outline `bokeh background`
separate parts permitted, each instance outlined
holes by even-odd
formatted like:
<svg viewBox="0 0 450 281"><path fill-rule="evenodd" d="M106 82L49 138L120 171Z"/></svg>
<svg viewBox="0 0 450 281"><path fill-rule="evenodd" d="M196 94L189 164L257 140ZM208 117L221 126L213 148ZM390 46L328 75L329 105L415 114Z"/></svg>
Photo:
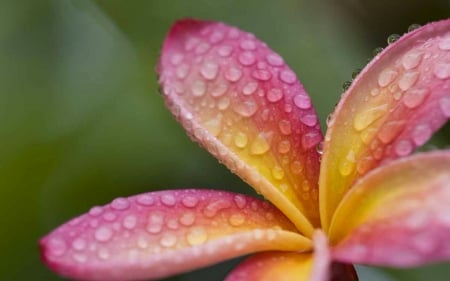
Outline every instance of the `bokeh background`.
<svg viewBox="0 0 450 281"><path fill-rule="evenodd" d="M42 280L63 280L50 272L40 263L37 242L39 238L61 223L88 210L90 206L104 204L117 197L166 188L201 187L217 188L250 193L249 188L187 137L165 108L157 89L155 67L162 41L172 22L180 17L194 17L224 21L254 33L281 54L302 80L317 107L322 123L340 96L342 83L350 78L354 70L365 65L374 48L386 45L386 38L393 33L403 33L411 23L422 23L450 17L450 0L373 1L369 0L315 1L311 0L249 1L240 0L108 1L32 1L2 1L0 8L0 279L7 281ZM414 269L400 270L358 268L362 280L448 281L450 267L448 263ZM214 267L175 277L169 280L221 280L238 260L234 260ZM424 149L449 146L450 132L448 124Z"/></svg>

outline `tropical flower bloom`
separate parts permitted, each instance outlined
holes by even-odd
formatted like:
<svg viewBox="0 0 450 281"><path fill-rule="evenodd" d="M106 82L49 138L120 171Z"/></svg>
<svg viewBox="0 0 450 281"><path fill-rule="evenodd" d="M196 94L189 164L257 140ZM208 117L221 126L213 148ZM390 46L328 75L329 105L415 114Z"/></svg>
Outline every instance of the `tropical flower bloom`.
<svg viewBox="0 0 450 281"><path fill-rule="evenodd" d="M94 207L86 214L76 218L56 229L40 241L42 256L48 266L61 275L82 280L138 280L162 278L239 256L253 254L226 277L227 281L250 280L357 280L352 263L384 266L409 267L450 259L450 150L444 150L410 155L450 118L450 20L431 23L406 34L379 53L359 74L345 93L328 121L328 129L324 140L310 99L292 71L281 58L253 35L222 23L192 20L175 22L164 43L158 70L162 93L171 111L184 127L190 136L249 184L269 202L243 195L211 190L172 190L147 193L127 198L119 198L102 207Z"/></svg>

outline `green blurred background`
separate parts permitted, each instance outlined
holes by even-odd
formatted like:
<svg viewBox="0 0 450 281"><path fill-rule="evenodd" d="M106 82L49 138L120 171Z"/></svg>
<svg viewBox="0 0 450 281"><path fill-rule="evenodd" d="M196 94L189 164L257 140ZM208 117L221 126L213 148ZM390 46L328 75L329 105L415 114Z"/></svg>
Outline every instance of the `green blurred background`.
<svg viewBox="0 0 450 281"><path fill-rule="evenodd" d="M450 17L450 0L411 1L329 0L322 1L292 0L271 1L213 0L183 1L106 1L1 1L0 14L0 280L62 280L47 270L39 260L37 240L53 228L74 216L84 212L94 205L104 204L117 197L166 188L203 187L252 192L247 186L189 139L165 108L157 90L155 67L163 37L174 20L186 16L224 21L254 33L282 55L299 76L312 97L323 122L340 96L342 83L350 78L352 71L364 65L375 47L386 45L385 40L390 33L403 33L411 23L422 23ZM409 270L394 270L358 268L362 280L449 280L450 263ZM177 277L169 280L221 280L237 260ZM426 146L430 148L448 146L450 139L448 125Z"/></svg>

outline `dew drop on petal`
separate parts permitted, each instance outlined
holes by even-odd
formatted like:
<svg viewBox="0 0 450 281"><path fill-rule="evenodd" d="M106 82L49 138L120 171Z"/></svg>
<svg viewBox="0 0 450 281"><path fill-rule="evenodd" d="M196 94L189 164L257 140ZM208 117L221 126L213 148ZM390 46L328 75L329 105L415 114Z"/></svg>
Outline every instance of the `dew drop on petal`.
<svg viewBox="0 0 450 281"><path fill-rule="evenodd" d="M230 225L235 226L235 227L240 226L244 224L246 220L244 215L243 214L235 213L237 214L233 214L229 217L229 221Z"/></svg>
<svg viewBox="0 0 450 281"><path fill-rule="evenodd" d="M217 51L218 54L223 57L227 57L230 56L233 51L233 47L228 45L224 45L220 47L219 47Z"/></svg>
<svg viewBox="0 0 450 281"><path fill-rule="evenodd" d="M113 231L108 227L104 226L102 226L95 231L94 236L97 241L101 242L105 242L111 239L113 235Z"/></svg>
<svg viewBox="0 0 450 281"><path fill-rule="evenodd" d="M204 78L208 80L212 80L216 78L217 74L218 74L219 68L218 64L217 64L213 62L205 62L202 66L200 72Z"/></svg>
<svg viewBox="0 0 450 281"><path fill-rule="evenodd" d="M244 148L246 147L248 142L248 138L246 134L242 132L237 132L234 138L234 144L239 148Z"/></svg>
<svg viewBox="0 0 450 281"><path fill-rule="evenodd" d="M275 178L277 180L282 180L284 177L284 170L279 166L275 166L272 170L272 174L273 178Z"/></svg>
<svg viewBox="0 0 450 281"><path fill-rule="evenodd" d="M304 124L309 127L314 127L318 122L317 116L314 114L308 114L301 117L300 116L300 121Z"/></svg>
<svg viewBox="0 0 450 281"><path fill-rule="evenodd" d="M302 146L304 150L307 150L314 147L322 140L322 136L319 133L315 132L309 132L302 136Z"/></svg>
<svg viewBox="0 0 450 281"><path fill-rule="evenodd" d="M273 88L269 90L267 94L267 98L269 102L276 102L281 100L283 96L283 93L281 89L275 88Z"/></svg>
<svg viewBox="0 0 450 281"><path fill-rule="evenodd" d="M255 114L258 108L256 102L255 102L252 100L245 100L247 101L243 101L235 105L233 108L234 111L244 117L250 117Z"/></svg>
<svg viewBox="0 0 450 281"><path fill-rule="evenodd" d="M395 145L394 149L395 153L399 156L405 156L410 154L414 148L412 144L409 140L399 140Z"/></svg>
<svg viewBox="0 0 450 281"><path fill-rule="evenodd" d="M411 88L417 81L419 77L419 72L415 71L411 71L409 72L405 72L399 80L398 83L399 88L403 91L405 91Z"/></svg>
<svg viewBox="0 0 450 281"><path fill-rule="evenodd" d="M154 204L154 200L153 196L152 196L148 194L143 194L145 195L139 195L136 200L138 204L145 206L150 206Z"/></svg>
<svg viewBox="0 0 450 281"><path fill-rule="evenodd" d="M358 113L355 117L353 121L353 126L355 130L360 131L364 130L365 129L374 122L380 118L386 113L388 108L388 104L383 104L374 107L368 110Z"/></svg>
<svg viewBox="0 0 450 281"><path fill-rule="evenodd" d="M192 246L199 245L204 243L207 241L208 237L206 230L202 227L194 227L188 231L186 238L188 243Z"/></svg>
<svg viewBox="0 0 450 281"><path fill-rule="evenodd" d="M238 60L243 66L248 66L253 65L256 61L256 59L252 52L244 52L239 55Z"/></svg>
<svg viewBox="0 0 450 281"><path fill-rule="evenodd" d="M420 146L426 143L426 142L431 136L433 132L433 130L426 124L421 124L417 126L416 126L412 134L412 138L416 146Z"/></svg>
<svg viewBox="0 0 450 281"><path fill-rule="evenodd" d="M384 69L380 74L378 78L378 83L380 87L385 87L391 83L398 75L398 72L394 70L390 69Z"/></svg>
<svg viewBox="0 0 450 281"><path fill-rule="evenodd" d="M247 202L246 198L242 195L237 195L234 197L234 201L237 207L241 209L245 207L247 203Z"/></svg>
<svg viewBox="0 0 450 281"><path fill-rule="evenodd" d="M429 92L429 90L425 88L412 88L405 92L404 96L402 102L403 100L404 105L409 108L415 108L422 104Z"/></svg>
<svg viewBox="0 0 450 281"><path fill-rule="evenodd" d="M184 206L188 208L192 208L196 207L199 201L196 197L188 195L181 200L181 202Z"/></svg>
<svg viewBox="0 0 450 281"><path fill-rule="evenodd" d="M258 85L256 82L250 82L248 83L243 87L242 92L244 95L250 95L254 93L257 89Z"/></svg>
<svg viewBox="0 0 450 281"><path fill-rule="evenodd" d="M107 212L103 215L103 219L110 222L114 221L117 217L116 214L115 214L112 212Z"/></svg>
<svg viewBox="0 0 450 281"><path fill-rule="evenodd" d="M418 66L420 63L422 59L423 55L423 53L419 51L414 50L405 54L402 59L402 64L405 69L408 70L412 69Z"/></svg>
<svg viewBox="0 0 450 281"><path fill-rule="evenodd" d="M267 63L268 62L270 65L275 66L282 66L284 63L283 58L277 54L273 53L271 53L266 56Z"/></svg>
<svg viewBox="0 0 450 281"><path fill-rule="evenodd" d="M148 223L146 229L149 233L154 234L161 232L163 226L164 220L164 218L162 214L156 213L151 213L149 216Z"/></svg>
<svg viewBox="0 0 450 281"><path fill-rule="evenodd" d="M213 218L215 216L221 211L230 207L230 203L228 201L219 199L220 200L211 201L203 210L204 215L209 218Z"/></svg>
<svg viewBox="0 0 450 281"><path fill-rule="evenodd" d="M296 77L295 73L289 70L284 70L280 72L280 80L287 84L292 84L297 80Z"/></svg>
<svg viewBox="0 0 450 281"><path fill-rule="evenodd" d="M303 109L309 109L311 106L311 101L309 97L305 95L296 95L294 98L294 103L298 108Z"/></svg>
<svg viewBox="0 0 450 281"><path fill-rule="evenodd" d="M89 214L90 215L94 217L98 216L103 213L103 208L99 206L95 206L90 209Z"/></svg>
<svg viewBox="0 0 450 281"><path fill-rule="evenodd" d="M450 96L445 96L441 98L439 103L440 107L441 110L445 117L450 117Z"/></svg>
<svg viewBox="0 0 450 281"><path fill-rule="evenodd" d="M443 38L439 41L438 46L441 50L446 51L450 50L450 36L446 36L448 37Z"/></svg>
<svg viewBox="0 0 450 281"><path fill-rule="evenodd" d="M224 38L224 34L222 32L218 31L215 31L210 35L209 40L212 44L215 44L223 40Z"/></svg>
<svg viewBox="0 0 450 281"><path fill-rule="evenodd" d="M189 73L189 65L185 64L182 64L177 68L175 73L176 73L177 78L182 79L186 78Z"/></svg>
<svg viewBox="0 0 450 281"><path fill-rule="evenodd" d="M122 224L124 228L128 229L132 229L136 226L137 222L137 218L133 215L127 215L123 220Z"/></svg>
<svg viewBox="0 0 450 281"><path fill-rule="evenodd" d="M161 202L166 206L170 207L175 205L176 203L176 199L174 195L172 194L163 194L160 199L161 199Z"/></svg>
<svg viewBox="0 0 450 281"><path fill-rule="evenodd" d="M160 242L161 246L169 248L175 246L177 242L177 238L174 234L168 233L161 238Z"/></svg>
<svg viewBox="0 0 450 281"><path fill-rule="evenodd" d="M186 212L182 214L179 220L182 225L186 226L190 226L194 224L196 218L195 213L191 212Z"/></svg>
<svg viewBox="0 0 450 281"><path fill-rule="evenodd" d="M265 137L265 134L262 133L258 135L252 143L250 149L251 154L256 155L262 155L269 151L270 147L269 143L268 142Z"/></svg>
<svg viewBox="0 0 450 281"><path fill-rule="evenodd" d="M200 97L204 95L206 92L206 84L204 81L200 80L196 80L192 83L191 87L192 95L196 97Z"/></svg>
<svg viewBox="0 0 450 281"><path fill-rule="evenodd" d="M303 167L300 161L293 161L291 164L291 170L293 174L298 175L302 173L303 169Z"/></svg>
<svg viewBox="0 0 450 281"><path fill-rule="evenodd" d="M292 132L291 123L287 120L283 119L278 123L280 131L283 135L290 135Z"/></svg>
<svg viewBox="0 0 450 281"><path fill-rule="evenodd" d="M114 200L113 200L111 204L111 208L112 208L116 210L124 210L128 208L129 208L130 205L127 199L125 198L118 198Z"/></svg>
<svg viewBox="0 0 450 281"><path fill-rule="evenodd" d="M65 254L67 250L67 245L65 241L63 239L59 238L53 238L48 241L49 252L54 256L61 256Z"/></svg>
<svg viewBox="0 0 450 281"><path fill-rule="evenodd" d="M279 142L278 147L278 152L282 154L285 154L289 152L290 150L290 146L291 146L289 141L287 140L283 140Z"/></svg>
<svg viewBox="0 0 450 281"><path fill-rule="evenodd" d="M227 68L225 72L225 78L231 82L237 82L242 76L242 72L239 68L231 66L232 67Z"/></svg>
<svg viewBox="0 0 450 281"><path fill-rule="evenodd" d="M252 77L258 80L263 81L267 81L271 79L272 77L272 76L271 72L261 69L259 69L252 72Z"/></svg>
<svg viewBox="0 0 450 281"><path fill-rule="evenodd" d="M222 82L218 82L217 84L213 85L211 90L210 91L211 96L215 97L219 97L225 94L228 89L228 83Z"/></svg>
<svg viewBox="0 0 450 281"><path fill-rule="evenodd" d="M217 108L220 110L225 110L229 107L230 103L230 99L226 96L225 96L221 98L220 98L217 104Z"/></svg>
<svg viewBox="0 0 450 281"><path fill-rule="evenodd" d="M85 249L87 245L86 240L85 240L82 238L77 238L72 241L72 247L74 250L81 251Z"/></svg>
<svg viewBox="0 0 450 281"><path fill-rule="evenodd" d="M434 70L433 72L436 77L440 79L446 79L450 77L450 63L438 63L434 66Z"/></svg>
<svg viewBox="0 0 450 281"><path fill-rule="evenodd" d="M252 40L244 40L240 42L240 47L244 50L255 50L256 48L256 43Z"/></svg>

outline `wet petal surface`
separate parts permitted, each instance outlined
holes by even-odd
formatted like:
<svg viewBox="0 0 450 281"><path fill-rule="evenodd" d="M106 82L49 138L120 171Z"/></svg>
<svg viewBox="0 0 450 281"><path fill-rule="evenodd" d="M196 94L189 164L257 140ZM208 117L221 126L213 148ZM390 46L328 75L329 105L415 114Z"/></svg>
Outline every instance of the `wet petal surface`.
<svg viewBox="0 0 450 281"><path fill-rule="evenodd" d="M375 167L394 159L408 155L417 147L425 143L450 117L450 20L429 24L407 34L389 46L370 63L357 77L337 107L329 127L325 140L320 182L321 190L320 196L322 225L326 230L333 212L341 199L354 181Z"/></svg>
<svg viewBox="0 0 450 281"><path fill-rule="evenodd" d="M197 141L235 173L240 176L287 215L302 232L311 237L313 230L313 225L319 225L318 210L318 193L317 189L319 162L316 146L322 139L317 116L303 87L281 57L252 35L230 26L220 23L190 20L181 20L173 26L164 44L159 69L161 87L168 106L193 139Z"/></svg>
<svg viewBox="0 0 450 281"><path fill-rule="evenodd" d="M60 274L72 278L86 280L144 280L164 277L185 271L216 263L224 260L249 253L269 250L295 251L311 250L311 241L296 233L294 225L282 214L270 204L247 196L224 192L200 190L177 190L148 193L128 198L119 198L104 206L94 207L86 214L74 219L58 228L45 237L40 242L43 259L54 270Z"/></svg>
<svg viewBox="0 0 450 281"><path fill-rule="evenodd" d="M388 164L373 171L355 185L343 200L337 210L332 222L329 235L332 243L336 245L333 249L333 256L338 260L345 262L368 264L384 266L415 266L427 263L441 261L450 258L450 189L450 151L444 151L412 156Z"/></svg>

